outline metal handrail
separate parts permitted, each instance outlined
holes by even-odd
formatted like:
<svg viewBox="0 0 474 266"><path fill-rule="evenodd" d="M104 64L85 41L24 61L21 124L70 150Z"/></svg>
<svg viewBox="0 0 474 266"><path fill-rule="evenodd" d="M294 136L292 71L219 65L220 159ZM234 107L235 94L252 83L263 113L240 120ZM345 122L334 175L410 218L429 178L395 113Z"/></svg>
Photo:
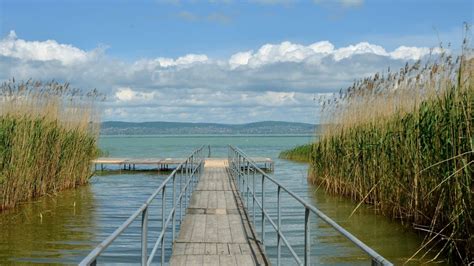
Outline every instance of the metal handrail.
<svg viewBox="0 0 474 266"><path fill-rule="evenodd" d="M242 198L246 200L247 210L249 207L249 196L251 196L254 206L256 205L260 208L261 214L261 243L265 244L265 221L267 218L277 234L277 265L280 265L281 247L281 242L283 242L299 265L310 265L310 251L311 247L310 234L310 213L312 212L357 246L371 257L372 265L384 265L388 266L393 264L339 225L321 211L295 194L259 168L253 160L239 148L229 145L228 159L230 171L232 175L237 181ZM305 208L304 258L303 263L281 230L281 191L285 191L288 194ZM277 223L273 220L265 209L265 180L268 180L277 186ZM258 200L255 189L255 174L261 174L261 201ZM253 181L252 190L249 183L250 175L252 171ZM255 224L255 207L253 207L253 221Z"/></svg>
<svg viewBox="0 0 474 266"><path fill-rule="evenodd" d="M91 265L96 265L97 259L106 248L125 231L140 214L142 215L141 224L141 265L150 265L159 247L161 246L161 264L164 265L165 261L165 237L166 231L171 221L172 227L172 238L174 243L176 231L176 212L179 205L179 216L178 221L181 222L183 217L182 208L186 209L195 186L202 172L204 164L204 160L210 153L210 146L204 145L195 151L184 161L177 166L172 172L140 207L120 226L110 235L92 250L79 264L80 266ZM153 247L151 253L147 256L148 248L148 210L152 202L160 193L161 192L162 207L161 224L161 232ZM165 217L166 205L166 190L168 186L172 186L173 192L173 208L169 210L169 214ZM179 178L179 182L180 194L176 196L177 175ZM204 153L206 147L209 153Z"/></svg>

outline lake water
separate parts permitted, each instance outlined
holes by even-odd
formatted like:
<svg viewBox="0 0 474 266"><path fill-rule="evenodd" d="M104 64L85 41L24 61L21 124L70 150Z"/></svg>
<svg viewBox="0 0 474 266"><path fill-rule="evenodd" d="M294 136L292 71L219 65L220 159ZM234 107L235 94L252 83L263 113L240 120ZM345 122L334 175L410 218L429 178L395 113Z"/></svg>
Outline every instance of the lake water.
<svg viewBox="0 0 474 266"><path fill-rule="evenodd" d="M15 209L0 214L0 264L19 263L36 263L49 264L78 263L90 250L118 227L159 185L166 175L153 172L114 172L106 175L98 174L93 177L90 184L81 188L43 197L33 202L26 203ZM383 256L396 264L403 264L419 247L423 239L419 236L395 222L374 213L370 206L361 206L354 215L350 216L357 204L343 198L328 195L322 190L307 183L307 164L278 159L279 152L297 145L312 142L312 136L119 136L101 136L99 146L113 157L185 157L196 148L205 144L211 145L213 157L227 157L227 144L236 145L251 156L272 157L275 161L275 172L271 174L283 184L300 196L310 202ZM367 256L355 246L315 216L311 216L312 245L311 256L312 264L352 265L356 264L365 265L370 262ZM131 264L139 262L140 246L140 223L138 219L126 233L110 246L105 254L99 258L99 263L116 264L120 262ZM304 212L295 201L282 194L283 231L299 255L303 256L303 230ZM272 230L271 224L266 223L266 234L267 254L276 265L276 235ZM159 204L156 202L150 213L150 242L158 235L160 220ZM268 186L266 194L266 203L270 208L271 217L276 217L276 193ZM287 249L282 245L283 266L296 264ZM427 260L418 257L410 264L418 264ZM168 259L171 251L168 245L167 249ZM427 258L433 257L434 253L428 253Z"/></svg>

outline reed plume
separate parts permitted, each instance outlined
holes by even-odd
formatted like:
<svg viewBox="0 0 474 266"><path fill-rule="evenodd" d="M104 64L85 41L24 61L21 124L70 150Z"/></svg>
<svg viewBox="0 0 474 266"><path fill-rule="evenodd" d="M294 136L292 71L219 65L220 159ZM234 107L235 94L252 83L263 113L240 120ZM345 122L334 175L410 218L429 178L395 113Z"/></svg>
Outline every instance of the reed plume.
<svg viewBox="0 0 474 266"><path fill-rule="evenodd" d="M474 259L473 174L474 155L473 116L474 90L472 82L474 67L473 51L465 40L460 57L455 57L443 51L438 57L433 55L428 60L407 64L396 72L389 70L358 81L335 97L323 101L323 124L326 125L321 139L313 144L311 155L310 180L323 186L330 192L347 196L356 201L373 205L376 211L426 233L425 245L417 253L436 247L453 261L467 264Z"/></svg>

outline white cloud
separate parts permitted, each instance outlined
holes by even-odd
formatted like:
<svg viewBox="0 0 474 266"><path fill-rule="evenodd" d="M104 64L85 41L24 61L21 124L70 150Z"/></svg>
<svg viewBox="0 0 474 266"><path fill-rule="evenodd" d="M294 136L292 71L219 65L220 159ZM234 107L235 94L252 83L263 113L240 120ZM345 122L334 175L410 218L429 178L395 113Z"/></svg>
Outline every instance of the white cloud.
<svg viewBox="0 0 474 266"><path fill-rule="evenodd" d="M414 47L400 46L392 52L390 54L391 57L395 59L410 60L417 60L431 53L434 54L438 54L442 52L441 48L436 48L432 49L424 47Z"/></svg>
<svg viewBox="0 0 474 266"><path fill-rule="evenodd" d="M293 92L276 92L268 91L270 92L266 92L262 95L257 96L256 100L259 105L264 106L291 106L298 105L300 102L295 98L297 93Z"/></svg>
<svg viewBox="0 0 474 266"><path fill-rule="evenodd" d="M330 55L336 62L356 55L367 54L389 57L393 59L416 60L430 53L430 49L425 47L408 47L402 46L389 53L381 46L364 42L335 49L334 45L328 41L321 41L306 46L289 42L283 42L279 44L266 44L260 47L258 51L254 53L251 51L237 53L231 56L229 60L229 65L233 68L245 65L252 67L260 67L269 64L280 62L316 62L320 63L320 60L315 60L315 57L319 59ZM432 53L440 53L439 49L435 49Z"/></svg>
<svg viewBox="0 0 474 266"><path fill-rule="evenodd" d="M235 54L231 56L229 60L229 65L232 67L230 68L235 68L241 65L247 65L249 62L249 60L252 56L252 51L248 51L246 52L240 52Z"/></svg>
<svg viewBox="0 0 474 266"><path fill-rule="evenodd" d="M178 57L177 59L168 58L160 57L155 60L159 63L160 67L166 67L177 66L190 65L196 63L203 63L209 60L207 56L202 54L189 54L182 57Z"/></svg>
<svg viewBox="0 0 474 266"><path fill-rule="evenodd" d="M39 41L27 41L17 38L15 31L10 31L8 36L0 41L0 55L10 57L12 57L24 60L38 60L40 61L57 60L66 65L71 63L82 62L95 57L97 52L98 51L87 52L68 44L60 44L53 40Z"/></svg>
<svg viewBox="0 0 474 266"><path fill-rule="evenodd" d="M352 56L358 54L372 54L384 56L388 56L388 54L383 47L365 42L362 42L355 45L350 45L346 47L338 48L340 49L335 50L333 54L336 61L337 60L338 61Z"/></svg>
<svg viewBox="0 0 474 266"><path fill-rule="evenodd" d="M410 47L402 46L390 52L381 46L365 42L336 48L330 41L321 41L306 45L288 42L276 44L266 44L253 50L238 52L224 59L214 59L202 54L188 54L177 58L161 57L143 59L130 63L104 55L98 56L97 50L85 51L71 45L61 44L53 40L43 41L28 41L20 39L13 32L0 40L0 81L14 77L18 80L30 79L69 81L73 86L84 88L96 88L109 95L104 105L105 112L103 118L107 120L164 120L226 122L242 122L260 120L281 120L317 122L316 114L317 106L313 99L318 99L320 95L330 94L351 84L354 79L363 77L385 69L389 66L396 68L404 65L406 60L416 60L429 54L430 49L423 47Z"/></svg>
<svg viewBox="0 0 474 266"><path fill-rule="evenodd" d="M145 101L149 101L153 99L155 95L155 92L147 92L149 93L135 91L128 87L124 88L118 88L117 92L115 94L116 100L117 98L119 102L135 102L139 101L140 102Z"/></svg>

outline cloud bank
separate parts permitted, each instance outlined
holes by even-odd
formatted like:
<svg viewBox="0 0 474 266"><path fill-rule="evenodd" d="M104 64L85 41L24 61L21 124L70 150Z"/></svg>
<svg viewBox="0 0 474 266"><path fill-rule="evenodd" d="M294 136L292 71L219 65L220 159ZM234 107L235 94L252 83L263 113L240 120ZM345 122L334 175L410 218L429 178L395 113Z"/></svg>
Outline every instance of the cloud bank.
<svg viewBox="0 0 474 266"><path fill-rule="evenodd" d="M416 60L440 51L422 47L412 47L402 46L390 52L378 45L364 42L337 48L329 41L325 40L306 45L287 42L276 44L265 44L257 49L237 52L226 58L210 58L204 54L188 54L175 58L161 57L140 59L130 63L107 56L106 50L102 46L88 52L69 44L61 44L53 40L39 41L29 41L21 39L12 31L0 40L0 79L5 80L10 78L23 79L59 80L69 82L78 87L89 88L97 88L108 96L103 104L105 120L148 121L154 120L238 123L263 120L280 120L309 122L313 123L318 122L318 108L316 99L321 95L327 95L349 85L354 80L383 70L389 67L396 68L402 66L408 60Z"/></svg>

